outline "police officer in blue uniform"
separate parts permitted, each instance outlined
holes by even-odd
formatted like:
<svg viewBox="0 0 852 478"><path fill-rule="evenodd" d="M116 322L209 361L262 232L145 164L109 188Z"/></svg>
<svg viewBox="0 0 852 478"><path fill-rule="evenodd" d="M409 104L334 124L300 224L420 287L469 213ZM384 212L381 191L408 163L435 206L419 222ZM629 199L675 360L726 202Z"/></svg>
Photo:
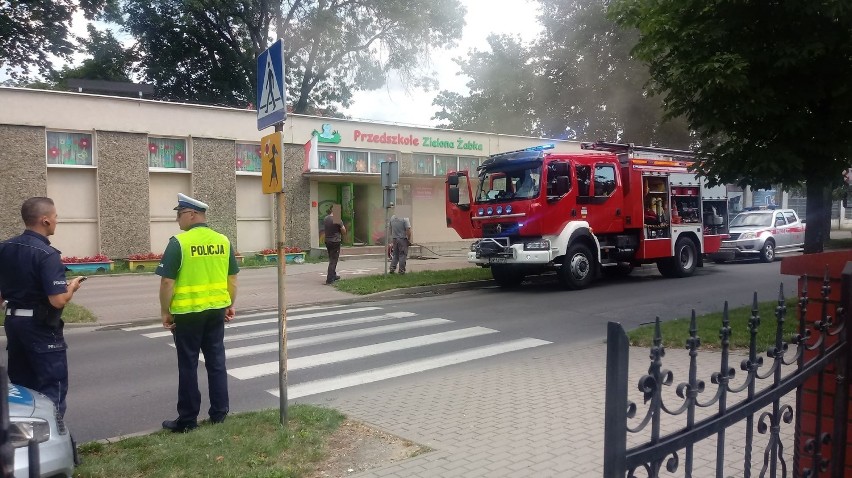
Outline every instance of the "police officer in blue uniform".
<svg viewBox="0 0 852 478"><path fill-rule="evenodd" d="M10 382L39 391L53 400L62 417L66 410L65 400L68 388L67 346L63 334L62 310L79 288L84 277L78 277L66 282L65 268L61 261L61 253L50 245L48 237L54 234L57 222L57 212L53 200L45 197L33 197L26 200L21 207L21 214L26 230L20 235L0 243L0 297L7 302L4 326L7 338L8 362L8 374Z"/></svg>
<svg viewBox="0 0 852 478"><path fill-rule="evenodd" d="M229 403L224 341L224 324L235 318L234 303L237 291L237 274L239 270L233 250L227 237L209 228L206 223L207 204L179 193L176 218L182 233L171 238L155 274L162 276L159 297L164 328L172 331L177 352L179 379L178 388L177 419L163 421L162 428L175 432L185 432L196 428L201 400L197 377L199 351L204 354L207 373L210 405L208 412L211 423L222 423L229 412Z"/></svg>

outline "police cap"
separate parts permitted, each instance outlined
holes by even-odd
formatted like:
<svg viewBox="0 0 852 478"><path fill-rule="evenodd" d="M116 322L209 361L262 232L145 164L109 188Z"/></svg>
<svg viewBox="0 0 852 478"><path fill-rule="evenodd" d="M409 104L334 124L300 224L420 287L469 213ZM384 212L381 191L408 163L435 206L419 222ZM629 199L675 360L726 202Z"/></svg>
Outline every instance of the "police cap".
<svg viewBox="0 0 852 478"><path fill-rule="evenodd" d="M209 206L205 203L196 199L190 197L181 193L178 193L178 204L173 210L190 209L202 212L206 212Z"/></svg>

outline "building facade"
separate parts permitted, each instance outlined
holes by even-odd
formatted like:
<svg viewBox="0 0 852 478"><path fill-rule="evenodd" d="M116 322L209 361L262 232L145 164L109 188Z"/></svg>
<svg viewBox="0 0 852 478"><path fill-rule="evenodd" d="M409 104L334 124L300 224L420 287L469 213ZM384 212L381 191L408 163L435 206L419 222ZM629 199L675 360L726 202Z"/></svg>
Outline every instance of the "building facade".
<svg viewBox="0 0 852 478"><path fill-rule="evenodd" d="M10 237L22 230L18 206L28 197L45 194L56 200L61 224L52 243L67 256L89 256L101 253L115 259L138 253L162 252L170 236L178 232L173 209L179 191L210 204L210 225L228 236L241 253L274 247L274 212L272 196L261 194L260 138L271 131L256 131L256 111L61 92L0 87L0 173L5 180L0 192L0 237ZM347 246L383 244L385 219L379 173L380 161L399 161L400 174L395 212L410 217L416 242L431 248L464 248L466 243L446 226L444 199L445 174L452 170L474 170L488 155L553 142L557 152L578 151L580 143L515 136L456 131L298 115L290 115L284 126L283 182L286 200L285 221L286 244L312 250L323 246L320 224L329 207L338 204L348 231ZM305 146L315 135L317 155L307 156Z"/></svg>

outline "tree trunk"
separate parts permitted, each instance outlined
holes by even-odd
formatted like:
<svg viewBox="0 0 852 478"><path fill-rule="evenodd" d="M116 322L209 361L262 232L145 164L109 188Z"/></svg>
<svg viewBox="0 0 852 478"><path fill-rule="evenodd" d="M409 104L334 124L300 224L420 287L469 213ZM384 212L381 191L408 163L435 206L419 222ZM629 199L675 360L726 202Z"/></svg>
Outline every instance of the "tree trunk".
<svg viewBox="0 0 852 478"><path fill-rule="evenodd" d="M814 179L808 179L806 186L807 205L806 214L806 228L804 250L805 255L806 254L823 252L823 246L828 237L827 231L830 231L831 197L831 192L828 185Z"/></svg>

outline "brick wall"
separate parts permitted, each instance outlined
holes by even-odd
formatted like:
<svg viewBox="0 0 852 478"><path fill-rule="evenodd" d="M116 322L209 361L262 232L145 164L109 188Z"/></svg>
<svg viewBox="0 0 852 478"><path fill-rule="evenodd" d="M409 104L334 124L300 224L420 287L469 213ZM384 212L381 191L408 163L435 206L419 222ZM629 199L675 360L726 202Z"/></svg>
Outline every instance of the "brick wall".
<svg viewBox="0 0 852 478"><path fill-rule="evenodd" d="M830 477L833 464L832 447L838 438L835 432L835 398L839 390L837 369L833 363L822 375L822 385L818 374L804 382L800 392L797 407L799 413L797 453L797 469L793 476L802 476L804 469L815 469L812 451L808 451L808 442L819 442L816 437L818 423L820 435L827 433L832 436L832 441L819 448L822 458L828 460L829 466L824 475ZM812 324L822 319L827 314L837 319L837 310L843 296L842 271L848 262L852 261L852 251L838 251L787 258L782 262L781 273L800 276L798 292L800 298L806 287L809 300L805 321L813 332ZM845 470L841 476L852 478L852 399L852 381L846 378L845 383L849 391L845 405L846 411ZM830 282L829 304L823 308L823 290L826 266ZM847 374L852 370L852 355L849 351L850 343L845 358ZM842 334L852 339L852 329L848 316ZM819 350L806 351L804 358L806 364L819 354ZM826 349L836 344L840 336L828 336L825 345ZM813 345L815 336L807 342Z"/></svg>

